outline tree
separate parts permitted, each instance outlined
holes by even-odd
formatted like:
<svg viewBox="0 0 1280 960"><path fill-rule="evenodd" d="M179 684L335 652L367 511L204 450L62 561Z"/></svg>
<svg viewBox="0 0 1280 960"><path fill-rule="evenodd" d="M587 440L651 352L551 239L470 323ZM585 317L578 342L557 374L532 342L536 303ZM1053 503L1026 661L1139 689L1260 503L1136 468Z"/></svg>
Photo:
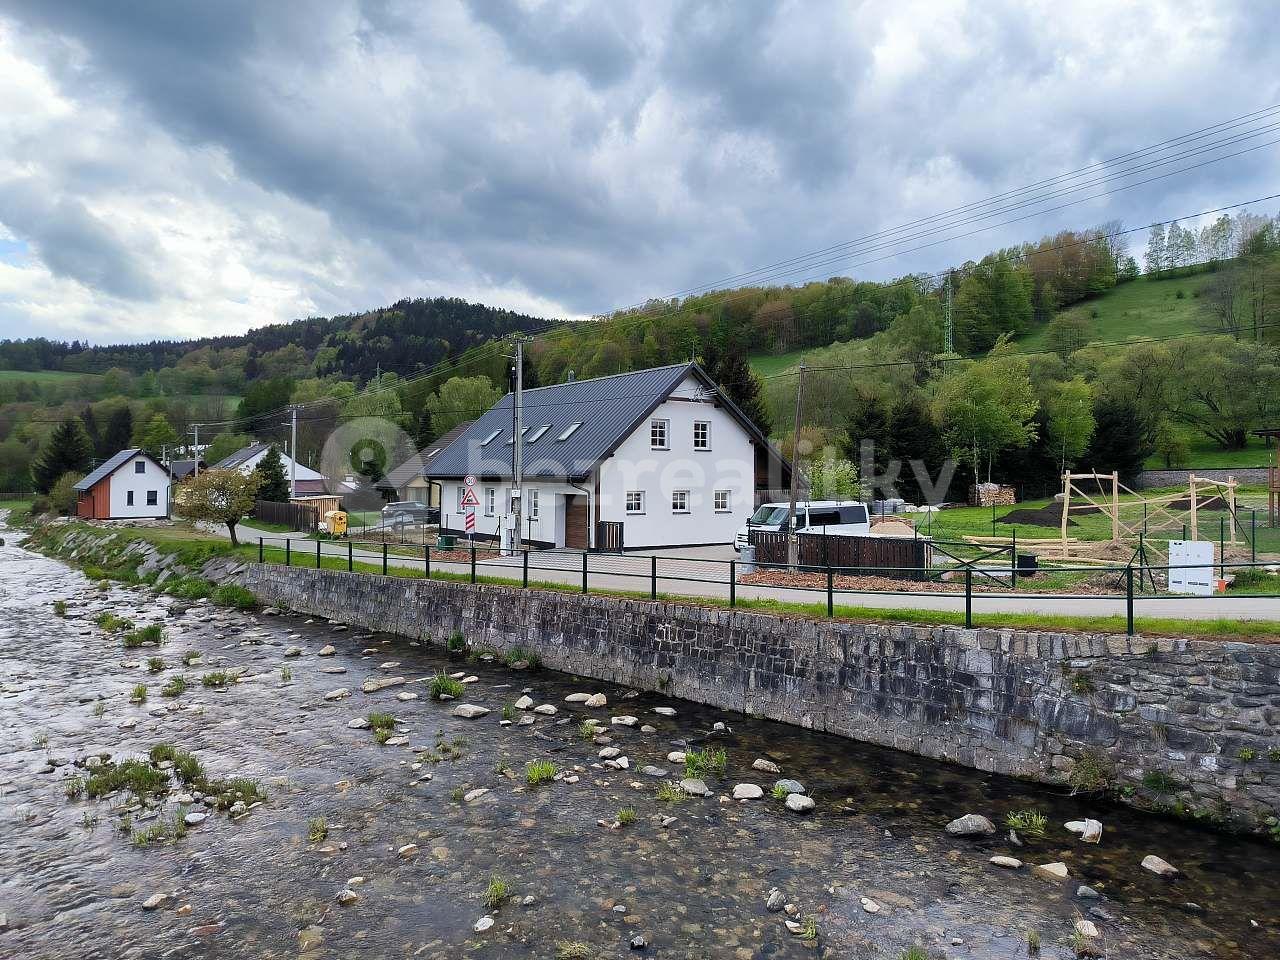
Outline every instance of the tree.
<svg viewBox="0 0 1280 960"><path fill-rule="evenodd" d="M1146 272L1150 275L1159 275L1165 268L1167 263L1166 246L1166 236L1163 224L1158 223L1152 226L1145 257L1146 265Z"/></svg>
<svg viewBox="0 0 1280 960"><path fill-rule="evenodd" d="M212 466L234 453L254 443L254 437L247 434L223 433L214 437L208 442L201 458L208 464Z"/></svg>
<svg viewBox="0 0 1280 960"><path fill-rule="evenodd" d="M183 483L175 500L176 513L190 520L222 523L227 526L232 544L238 545L236 527L246 514L253 509L262 478L255 470L246 476L237 471L210 469L190 478Z"/></svg>
<svg viewBox="0 0 1280 960"><path fill-rule="evenodd" d="M850 460L825 458L812 462L808 472L810 483L810 498L814 500L851 500L860 499L861 495L857 466Z"/></svg>
<svg viewBox="0 0 1280 960"><path fill-rule="evenodd" d="M99 456L105 459L124 449L132 447L133 421L131 410L127 403L121 401L121 405L112 411L102 438L102 444L98 451Z"/></svg>
<svg viewBox="0 0 1280 960"><path fill-rule="evenodd" d="M900 464L897 481L897 494L912 503L938 503L946 501L954 467L954 461L948 461L946 445L929 408L918 392L905 397L894 405L888 433L889 453L892 462Z"/></svg>
<svg viewBox="0 0 1280 960"><path fill-rule="evenodd" d="M93 453L92 445L79 417L72 417L57 425L51 433L43 448L39 457L32 466L32 476L38 493L47 494L60 477L69 472L79 472L82 476L90 470Z"/></svg>
<svg viewBox="0 0 1280 960"><path fill-rule="evenodd" d="M276 424L269 422L267 415L277 413L289 404L295 382L290 378L280 377L272 379L260 380L249 385L246 389L237 411L237 418L250 421L250 430L259 431Z"/></svg>
<svg viewBox="0 0 1280 960"><path fill-rule="evenodd" d="M425 409L429 412L433 428L441 435L448 432L458 425L475 419L493 407L502 396L486 376L454 377L442 384L438 391L426 399Z"/></svg>
<svg viewBox="0 0 1280 960"><path fill-rule="evenodd" d="M1138 406L1129 398L1102 396L1095 400L1094 409L1095 429L1091 443L1081 459L1093 472L1104 472L1118 471L1121 481L1131 485L1154 449L1150 424L1144 419Z"/></svg>
<svg viewBox="0 0 1280 960"><path fill-rule="evenodd" d="M415 436L415 442L419 449L425 449L437 438L438 434L435 430L430 411L424 408L419 416Z"/></svg>
<svg viewBox="0 0 1280 960"><path fill-rule="evenodd" d="M1093 391L1081 376L1057 385L1045 405L1047 440L1057 456L1063 473L1085 451L1092 436L1095 425L1093 410Z"/></svg>
<svg viewBox="0 0 1280 960"><path fill-rule="evenodd" d="M1050 321L1046 330L1046 342L1050 350L1065 359L1088 343L1092 334L1092 326L1089 319L1077 312L1068 312L1056 316Z"/></svg>
<svg viewBox="0 0 1280 960"><path fill-rule="evenodd" d="M133 439L133 445L139 447L157 459L161 459L166 452L178 444L180 438L163 413L155 413L145 425L140 425Z"/></svg>
<svg viewBox="0 0 1280 960"><path fill-rule="evenodd" d="M74 486L83 478L83 474L75 471L71 471L62 475L52 487L49 493L50 503L60 512L67 515L71 515L75 512L78 499L78 492Z"/></svg>
<svg viewBox="0 0 1280 960"><path fill-rule="evenodd" d="M254 468L254 472L260 476L258 498L265 501L280 503L288 503L290 496L290 486L284 470L281 453L273 444Z"/></svg>
<svg viewBox="0 0 1280 960"><path fill-rule="evenodd" d="M102 442L101 431L94 411L92 405L86 405L80 415L83 424L86 432L89 437L95 451L99 453Z"/></svg>
<svg viewBox="0 0 1280 960"><path fill-rule="evenodd" d="M761 396L760 382L751 369L744 353L740 350L734 350L721 357L714 370L710 374L727 396L760 431L767 436L770 431L770 421Z"/></svg>
<svg viewBox="0 0 1280 960"><path fill-rule="evenodd" d="M1167 419L1163 419L1156 431L1154 442L1155 452L1162 460L1166 469L1173 469L1185 466L1188 462L1190 457L1190 447L1184 435Z"/></svg>

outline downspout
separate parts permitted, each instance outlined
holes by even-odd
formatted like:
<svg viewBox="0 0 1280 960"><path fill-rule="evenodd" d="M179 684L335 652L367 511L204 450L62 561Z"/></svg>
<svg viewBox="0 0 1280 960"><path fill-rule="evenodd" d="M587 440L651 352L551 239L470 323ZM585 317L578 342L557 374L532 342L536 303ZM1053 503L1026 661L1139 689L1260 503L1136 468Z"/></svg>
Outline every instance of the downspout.
<svg viewBox="0 0 1280 960"><path fill-rule="evenodd" d="M591 489L581 487L574 483L568 481L568 485L574 489L586 494L588 499L588 549L594 549L595 532L593 519L594 497Z"/></svg>

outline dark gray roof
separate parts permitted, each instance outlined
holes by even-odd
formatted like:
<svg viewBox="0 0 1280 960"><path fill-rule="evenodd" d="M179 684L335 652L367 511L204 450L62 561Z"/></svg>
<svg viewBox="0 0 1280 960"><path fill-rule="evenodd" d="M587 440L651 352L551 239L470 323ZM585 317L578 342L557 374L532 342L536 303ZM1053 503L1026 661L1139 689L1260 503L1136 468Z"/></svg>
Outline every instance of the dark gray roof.
<svg viewBox="0 0 1280 960"><path fill-rule="evenodd" d="M100 481L113 473L126 462L138 456L145 457L163 468L161 464L140 448L129 448L120 451L105 461L73 486L76 491L87 491Z"/></svg>
<svg viewBox="0 0 1280 960"><path fill-rule="evenodd" d="M589 476L688 375L695 375L752 436L767 445L767 440L719 390L706 374L693 362L538 388L524 391L524 476L533 479L581 479ZM434 479L458 478L469 474L493 478L510 478L512 471L512 394L508 394L435 457L424 473ZM574 423L580 424L564 441L558 440ZM536 440L532 439L543 425L550 425ZM497 437L487 444L483 442L497 431Z"/></svg>
<svg viewBox="0 0 1280 960"><path fill-rule="evenodd" d="M209 469L235 469L257 454L269 448L273 444L265 442L259 442L248 446L231 454L215 464Z"/></svg>
<svg viewBox="0 0 1280 960"><path fill-rule="evenodd" d="M179 479L183 479L194 473L196 465L198 461L194 459L178 459L169 461L168 468L172 476ZM201 468L205 467L204 461L199 461Z"/></svg>
<svg viewBox="0 0 1280 960"><path fill-rule="evenodd" d="M456 426L386 474L383 485L398 489L417 477L426 475L427 468L435 458L470 426L471 420Z"/></svg>

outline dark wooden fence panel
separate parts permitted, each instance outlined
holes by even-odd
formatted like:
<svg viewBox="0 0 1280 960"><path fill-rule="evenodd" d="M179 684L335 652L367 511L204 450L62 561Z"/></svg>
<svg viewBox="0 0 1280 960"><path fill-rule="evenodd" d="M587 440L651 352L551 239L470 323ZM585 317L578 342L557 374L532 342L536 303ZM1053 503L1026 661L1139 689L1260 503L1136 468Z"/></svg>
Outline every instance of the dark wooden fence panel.
<svg viewBox="0 0 1280 960"><path fill-rule="evenodd" d="M922 580L927 578L932 561L930 542L925 538L834 536L801 533L798 537L798 561L801 566L815 568L834 567L839 575L862 575L885 576L907 580ZM785 565L788 561L788 537L784 534L752 530L751 541L756 547L756 562L766 565Z"/></svg>
<svg viewBox="0 0 1280 960"><path fill-rule="evenodd" d="M314 532L319 526L319 508L302 504L264 501L256 501L251 517L266 522L291 526L295 531Z"/></svg>

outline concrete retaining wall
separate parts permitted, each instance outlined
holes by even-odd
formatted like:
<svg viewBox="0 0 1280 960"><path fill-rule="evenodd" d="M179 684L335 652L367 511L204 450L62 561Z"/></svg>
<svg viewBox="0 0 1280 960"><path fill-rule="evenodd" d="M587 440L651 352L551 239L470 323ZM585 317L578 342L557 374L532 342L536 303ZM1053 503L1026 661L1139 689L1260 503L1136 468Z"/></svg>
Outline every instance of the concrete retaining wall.
<svg viewBox="0 0 1280 960"><path fill-rule="evenodd" d="M549 668L646 689L991 771L1056 783L1067 782L1080 761L1105 760L1112 785L1129 801L1146 806L1180 804L1251 829L1280 809L1280 647L1117 636L800 620L679 603L655 602L250 564L237 577L266 603L373 629L440 641L458 630L472 643L500 651L520 646L537 652ZM1172 779L1176 787L1152 789L1157 771Z"/></svg>

